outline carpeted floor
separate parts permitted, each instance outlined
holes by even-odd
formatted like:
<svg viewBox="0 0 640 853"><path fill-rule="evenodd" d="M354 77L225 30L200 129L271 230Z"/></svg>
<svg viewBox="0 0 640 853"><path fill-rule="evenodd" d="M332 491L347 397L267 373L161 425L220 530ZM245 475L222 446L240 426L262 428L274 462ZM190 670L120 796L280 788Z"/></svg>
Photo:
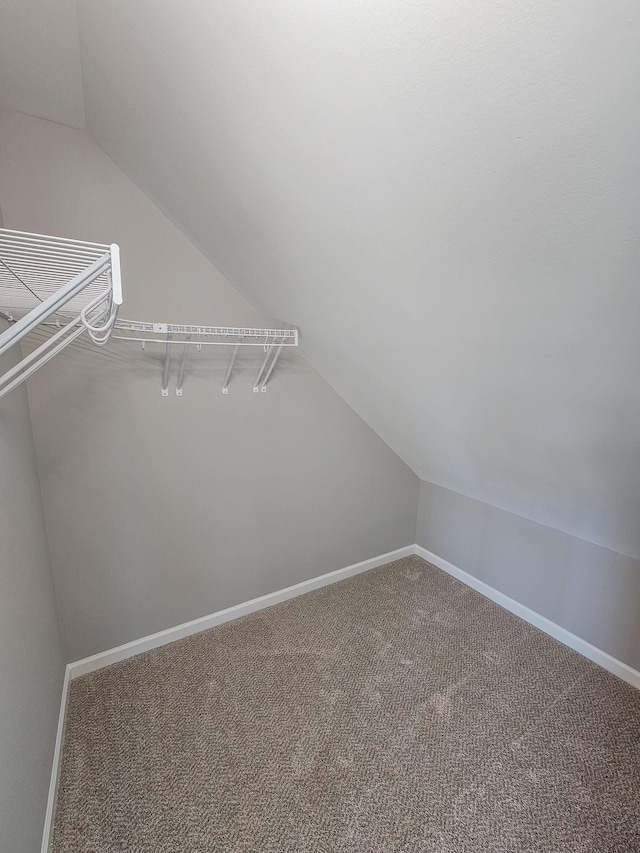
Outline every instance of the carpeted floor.
<svg viewBox="0 0 640 853"><path fill-rule="evenodd" d="M640 850L640 693L417 557L410 557L79 678L71 689L53 842L54 853L321 853L418 853L566 853L630 853Z"/></svg>

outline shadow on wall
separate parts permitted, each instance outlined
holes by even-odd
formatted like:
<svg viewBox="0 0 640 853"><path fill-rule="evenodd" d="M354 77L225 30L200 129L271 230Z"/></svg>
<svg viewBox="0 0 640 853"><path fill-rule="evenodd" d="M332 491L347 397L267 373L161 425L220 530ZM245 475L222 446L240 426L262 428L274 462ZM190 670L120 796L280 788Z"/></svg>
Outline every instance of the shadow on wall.
<svg viewBox="0 0 640 853"><path fill-rule="evenodd" d="M30 380L33 420L61 619L71 661L414 542L418 478L297 354L285 353L264 394L252 390L261 354L246 355L225 396L220 391L228 360L213 360L189 372L182 397L175 396L175 371L168 397L161 397L162 352L144 353L129 343L127 355L115 347L104 350L70 347Z"/></svg>
<svg viewBox="0 0 640 853"><path fill-rule="evenodd" d="M418 544L520 603L632 667L640 671L640 561L424 481L421 485L417 523L417 540Z"/></svg>

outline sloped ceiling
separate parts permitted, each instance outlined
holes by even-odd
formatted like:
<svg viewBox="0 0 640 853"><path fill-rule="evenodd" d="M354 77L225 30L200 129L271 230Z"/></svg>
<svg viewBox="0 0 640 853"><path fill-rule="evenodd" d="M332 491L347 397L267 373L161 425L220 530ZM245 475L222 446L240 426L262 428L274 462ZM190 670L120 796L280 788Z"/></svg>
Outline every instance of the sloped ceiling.
<svg viewBox="0 0 640 853"><path fill-rule="evenodd" d="M270 315L301 327L305 355L333 386L422 478L631 555L640 557L640 377L639 314L640 36L632 0L522 0L515 2L452 0L349 0L314 2L235 0L80 0L78 7L87 127L91 135L249 298Z"/></svg>

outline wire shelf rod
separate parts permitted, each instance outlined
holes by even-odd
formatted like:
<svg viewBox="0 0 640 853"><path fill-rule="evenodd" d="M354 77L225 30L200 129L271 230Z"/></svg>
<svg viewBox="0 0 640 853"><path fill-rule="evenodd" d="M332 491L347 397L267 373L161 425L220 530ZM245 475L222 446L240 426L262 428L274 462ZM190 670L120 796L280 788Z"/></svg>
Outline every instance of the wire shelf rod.
<svg viewBox="0 0 640 853"><path fill-rule="evenodd" d="M47 317L54 313L60 305L66 302L83 289L86 285L99 276L110 263L110 255L105 255L97 260L89 267L33 309L29 314L17 321L0 336L0 355L39 324Z"/></svg>
<svg viewBox="0 0 640 853"><path fill-rule="evenodd" d="M23 382L50 360L70 343L80 336L85 330L82 318L78 316L76 320L64 326L11 369L0 378L0 400ZM107 309L103 309L91 322L98 322L105 314ZM96 299L88 308L93 311L103 299Z"/></svg>
<svg viewBox="0 0 640 853"><path fill-rule="evenodd" d="M59 245L64 244L70 246L76 246L80 248L92 248L104 251L110 249L108 244L57 237L55 236L3 228L0 234L0 241L6 238L6 242L12 242L13 238L18 238L20 243L52 244Z"/></svg>
<svg viewBox="0 0 640 853"><path fill-rule="evenodd" d="M5 385L6 375L0 379L0 384L4 385L0 389L0 399L3 398L15 388L27 379L60 351L84 332L84 329L81 324L71 333L70 329L77 324L71 324L64 327L55 335L37 349L32 355L39 355L47 350L51 343L59 337L67 335L59 344L52 349L42 358L26 369L24 369L24 361L20 363L17 367L22 369L19 375L11 382Z"/></svg>
<svg viewBox="0 0 640 853"><path fill-rule="evenodd" d="M192 340L193 344L198 347L217 346L236 347L234 346L253 348L264 346L264 341L259 340L249 341L244 341L238 344L237 341L232 340L228 341L214 341L200 340L196 341ZM111 340L146 344L155 343L166 345L168 340L159 338L153 338L122 336L115 334L111 334ZM184 344L184 339L172 339L167 343L171 346ZM293 343L283 343L282 347L294 347L298 345Z"/></svg>
<svg viewBox="0 0 640 853"><path fill-rule="evenodd" d="M118 246L24 232L0 228L0 314L13 324L0 334L0 356L41 325L56 325L56 331L31 353L22 356L18 362L0 377L0 398L7 394L83 333L87 334L96 346L105 346L115 324L122 299Z"/></svg>
<svg viewBox="0 0 640 853"><path fill-rule="evenodd" d="M226 327L195 326L197 325L155 323L117 319L116 330L120 332L129 331L138 334L138 338L131 336L122 336L123 339L137 340L143 338L148 341L165 340L164 336L169 332L175 335L191 335L199 339L209 337L223 337L234 338L230 343L235 344L238 338L261 339L283 338L283 345L298 346L298 329L290 329ZM206 340L198 340L199 343L206 343Z"/></svg>
<svg viewBox="0 0 640 853"><path fill-rule="evenodd" d="M20 244L4 241L0 236L0 245L5 253L9 253L12 257L25 259L31 262L32 258L71 262L74 258L83 261L99 256L109 250L109 246L86 249L68 248L56 245L46 246Z"/></svg>

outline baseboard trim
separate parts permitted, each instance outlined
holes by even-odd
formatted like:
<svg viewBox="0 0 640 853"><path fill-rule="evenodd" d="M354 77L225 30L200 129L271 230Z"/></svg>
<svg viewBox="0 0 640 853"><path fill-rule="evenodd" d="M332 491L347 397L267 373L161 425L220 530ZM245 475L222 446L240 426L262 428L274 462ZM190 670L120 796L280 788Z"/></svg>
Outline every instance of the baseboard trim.
<svg viewBox="0 0 640 853"><path fill-rule="evenodd" d="M415 545L410 545L384 554L310 579L291 586L205 616L153 634L69 664L70 678L72 679L185 637L216 626L330 584L415 553Z"/></svg>
<svg viewBox="0 0 640 853"><path fill-rule="evenodd" d="M415 544L312 578L294 585L130 642L69 664L65 676L65 686L63 692L63 703L65 708L69 681L83 675L193 634L241 617L313 590L396 560L415 554L471 587L483 595L596 663L636 688L640 690L640 672L482 581L429 550ZM61 745L62 733L60 722L58 734L61 743L56 742L56 751Z"/></svg>
<svg viewBox="0 0 640 853"><path fill-rule="evenodd" d="M636 688L640 690L640 672L548 619L518 602L435 554L416 544L415 554L449 574L516 615L594 662Z"/></svg>
<svg viewBox="0 0 640 853"><path fill-rule="evenodd" d="M640 672L596 647L423 547L415 544L327 573L297 584L139 639L95 655L68 664L65 671L41 852L49 853L63 740L66 711L70 682L80 676L147 651L303 594L410 555L416 555L459 580L509 611L548 634L636 688L640 690Z"/></svg>
<svg viewBox="0 0 640 853"><path fill-rule="evenodd" d="M281 602L415 553L415 545L410 545L381 555L310 579L297 584L156 633L66 665L64 678L44 827L41 853L49 853L51 842L61 758L67 705L70 683L75 678L182 638L268 607Z"/></svg>
<svg viewBox="0 0 640 853"><path fill-rule="evenodd" d="M57 787L64 734L65 723L70 681L71 681L71 668L69 664L65 667L59 715L53 758L51 775L46 809L41 853L49 853L52 838L53 820L57 791Z"/></svg>

